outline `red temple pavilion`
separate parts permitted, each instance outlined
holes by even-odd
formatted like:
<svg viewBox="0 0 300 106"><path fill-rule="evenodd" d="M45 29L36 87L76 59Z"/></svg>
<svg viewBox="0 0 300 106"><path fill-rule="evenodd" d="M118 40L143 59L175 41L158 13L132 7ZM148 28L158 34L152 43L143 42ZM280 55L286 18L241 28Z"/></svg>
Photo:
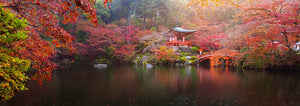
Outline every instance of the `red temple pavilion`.
<svg viewBox="0 0 300 106"><path fill-rule="evenodd" d="M167 33L172 33L169 36L169 41L165 43L167 44L165 45L172 46L187 46L191 47L191 43L190 42L185 40L185 38L186 36L191 34L197 31L195 30L191 30L183 29L179 27L176 27L172 29Z"/></svg>

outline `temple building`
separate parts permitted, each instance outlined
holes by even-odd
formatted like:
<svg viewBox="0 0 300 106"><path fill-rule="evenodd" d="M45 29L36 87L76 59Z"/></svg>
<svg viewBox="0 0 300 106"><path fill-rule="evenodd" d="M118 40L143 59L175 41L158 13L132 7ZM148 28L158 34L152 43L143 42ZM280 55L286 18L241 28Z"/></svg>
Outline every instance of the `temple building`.
<svg viewBox="0 0 300 106"><path fill-rule="evenodd" d="M179 27L174 27L176 28L172 28L168 33L169 33L169 41L166 42L166 45L171 46L187 46L191 47L191 43L190 42L185 40L185 38L186 36L191 34L197 31L195 30L191 30L183 29Z"/></svg>

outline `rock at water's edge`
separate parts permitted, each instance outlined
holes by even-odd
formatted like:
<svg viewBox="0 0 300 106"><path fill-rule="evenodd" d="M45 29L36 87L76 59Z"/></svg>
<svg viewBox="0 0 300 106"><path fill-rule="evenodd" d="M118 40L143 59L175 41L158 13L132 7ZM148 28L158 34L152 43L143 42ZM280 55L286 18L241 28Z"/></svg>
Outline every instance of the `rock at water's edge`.
<svg viewBox="0 0 300 106"><path fill-rule="evenodd" d="M185 56L186 59L191 60L191 57L189 56Z"/></svg>
<svg viewBox="0 0 300 106"><path fill-rule="evenodd" d="M151 69L153 66L153 65L148 63L146 66L147 69Z"/></svg>
<svg viewBox="0 0 300 106"><path fill-rule="evenodd" d="M104 69L107 68L107 64L94 64L94 66L93 64L94 68L100 69Z"/></svg>

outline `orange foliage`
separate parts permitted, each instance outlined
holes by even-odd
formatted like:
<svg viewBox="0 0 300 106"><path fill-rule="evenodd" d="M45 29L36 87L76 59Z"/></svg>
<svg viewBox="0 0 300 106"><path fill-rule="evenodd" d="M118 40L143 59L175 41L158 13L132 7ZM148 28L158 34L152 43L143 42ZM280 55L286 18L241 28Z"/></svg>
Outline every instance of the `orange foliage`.
<svg viewBox="0 0 300 106"><path fill-rule="evenodd" d="M158 49L153 50L157 56L156 57L159 61L164 62L168 62L168 61L172 62L176 60L178 57L178 55L176 55L175 50L171 48L169 48L166 46L162 46Z"/></svg>
<svg viewBox="0 0 300 106"><path fill-rule="evenodd" d="M215 11L215 7L217 7L221 5L229 5L237 7L239 6L238 3L239 0L190 0L190 1L186 6L186 7L190 7L194 9L194 10L198 15L199 16L201 17L199 18L203 18L203 15L202 17L203 12L207 11L208 8L211 11ZM212 12L208 13L211 14L215 14Z"/></svg>

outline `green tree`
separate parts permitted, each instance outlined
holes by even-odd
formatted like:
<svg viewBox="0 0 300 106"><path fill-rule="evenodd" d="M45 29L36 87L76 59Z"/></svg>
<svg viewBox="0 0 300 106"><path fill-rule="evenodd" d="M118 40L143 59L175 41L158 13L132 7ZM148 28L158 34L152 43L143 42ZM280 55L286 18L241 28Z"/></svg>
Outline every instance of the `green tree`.
<svg viewBox="0 0 300 106"><path fill-rule="evenodd" d="M27 36L27 32L23 30L27 25L27 21L16 18L16 16L8 10L4 9L0 6L0 17L1 15L0 22L0 74L0 95L1 95L0 99L3 101L10 99L14 94L17 91L24 90L28 89L25 86L25 81L29 79L27 75L26 77L26 72L30 66L30 61L20 59L14 56L14 52L18 50L23 49L22 48L15 46L14 47L11 45L17 45L17 42L24 40Z"/></svg>
<svg viewBox="0 0 300 106"><path fill-rule="evenodd" d="M97 1L95 7L96 10L97 8L96 16L97 14L98 23L103 24L103 23L106 24L111 23L109 22L113 21L111 15L113 13L109 13L112 11L110 7L110 10L109 8L105 8L105 5L101 5L103 4L103 1ZM111 4L107 5L110 6L111 6Z"/></svg>
<svg viewBox="0 0 300 106"><path fill-rule="evenodd" d="M193 47L192 46L191 51L195 53L199 53L199 52L197 47Z"/></svg>

